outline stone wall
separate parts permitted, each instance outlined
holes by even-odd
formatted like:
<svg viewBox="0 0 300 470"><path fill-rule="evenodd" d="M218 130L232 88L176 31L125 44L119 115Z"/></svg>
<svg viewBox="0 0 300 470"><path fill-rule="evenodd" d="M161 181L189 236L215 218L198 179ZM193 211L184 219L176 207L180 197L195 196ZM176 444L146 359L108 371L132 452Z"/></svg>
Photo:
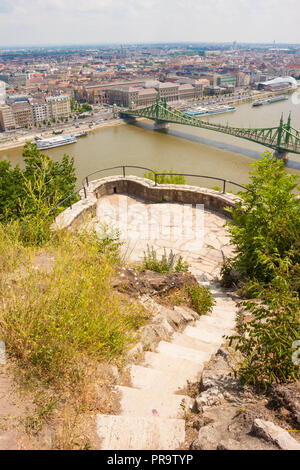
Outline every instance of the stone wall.
<svg viewBox="0 0 300 470"><path fill-rule="evenodd" d="M227 216L231 216L226 207L234 207L237 197L232 194L227 193L223 194L215 190L186 185L162 184L155 186L153 181L143 178L135 176L115 176L104 178L90 182L87 188L87 197L85 198L83 189L80 193L81 200L74 204L57 216L53 228L58 229L74 227L89 218L94 216L96 212L97 200L103 196L116 193L136 196L148 201L156 203L175 202L189 204L204 204L205 209L215 211Z"/></svg>

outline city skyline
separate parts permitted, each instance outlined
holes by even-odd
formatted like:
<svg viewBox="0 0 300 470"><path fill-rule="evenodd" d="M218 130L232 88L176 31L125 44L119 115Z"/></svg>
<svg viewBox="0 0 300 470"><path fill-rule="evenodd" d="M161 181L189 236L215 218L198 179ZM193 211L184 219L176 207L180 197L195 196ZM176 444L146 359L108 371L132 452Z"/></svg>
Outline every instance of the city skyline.
<svg viewBox="0 0 300 470"><path fill-rule="evenodd" d="M280 0L255 0L251 2L244 0L217 0L208 3L202 0L187 0L183 2L176 0L129 0L125 2L121 0L90 0L85 3L75 0L0 0L0 47L9 47L61 45L135 43L214 42L269 43L296 44L300 42L298 30L298 20L300 12L300 6L297 0L287 0L283 9Z"/></svg>

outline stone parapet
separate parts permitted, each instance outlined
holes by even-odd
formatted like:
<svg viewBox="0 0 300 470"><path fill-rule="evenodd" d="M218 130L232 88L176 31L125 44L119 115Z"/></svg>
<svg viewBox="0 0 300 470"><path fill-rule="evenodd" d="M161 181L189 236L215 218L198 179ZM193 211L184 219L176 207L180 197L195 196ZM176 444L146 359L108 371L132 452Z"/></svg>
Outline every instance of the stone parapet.
<svg viewBox="0 0 300 470"><path fill-rule="evenodd" d="M86 189L86 198L83 190L79 192L81 200L77 202L57 216L53 225L53 229L63 229L75 226L83 222L88 218L94 216L96 212L97 200L106 195L116 194L124 194L136 196L147 201L156 203L173 202L188 204L203 204L205 209L215 211L227 216L231 216L226 207L235 207L235 202L238 198L234 195L229 193L221 193L211 189L188 185L170 184L160 184L156 186L154 182L148 179L135 176L125 176L117 175L103 178L89 182L89 186Z"/></svg>

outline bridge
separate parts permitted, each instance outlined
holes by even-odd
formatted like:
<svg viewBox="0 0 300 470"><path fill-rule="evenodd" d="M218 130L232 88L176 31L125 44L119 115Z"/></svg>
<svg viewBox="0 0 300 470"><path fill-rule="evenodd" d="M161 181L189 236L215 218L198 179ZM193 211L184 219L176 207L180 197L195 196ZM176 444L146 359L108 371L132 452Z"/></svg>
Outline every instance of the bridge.
<svg viewBox="0 0 300 470"><path fill-rule="evenodd" d="M151 106L143 108L120 111L120 116L129 120L133 120L137 117L146 118L155 121L156 129L162 129L167 127L168 123L172 123L192 126L206 129L226 134L260 144L273 150L276 157L282 159L287 160L287 154L290 153L300 154L300 132L291 126L291 113L285 124L282 115L278 127L262 128L241 128L218 124L206 121L201 118L190 116L168 105L166 100L162 101L157 100L155 104Z"/></svg>

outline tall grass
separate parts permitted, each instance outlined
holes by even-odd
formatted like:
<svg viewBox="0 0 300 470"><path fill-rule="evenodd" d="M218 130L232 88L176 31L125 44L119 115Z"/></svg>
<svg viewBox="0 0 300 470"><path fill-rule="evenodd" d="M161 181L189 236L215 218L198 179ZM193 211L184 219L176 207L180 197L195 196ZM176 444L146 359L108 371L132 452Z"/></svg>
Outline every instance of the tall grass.
<svg viewBox="0 0 300 470"><path fill-rule="evenodd" d="M48 272L42 272L33 265L28 265L27 275L22 276L6 290L2 289L3 294L0 305L0 335L7 345L7 352L18 360L19 364L36 377L54 383L62 379L67 380L75 374L81 374L81 362L87 358L99 361L120 358L135 341L137 329L146 321L146 313L138 304L127 301L112 291L111 282L115 267L107 242L104 247L96 236L87 233L75 234L62 234L56 242L56 254L53 268ZM0 247L6 242L3 227L0 231ZM9 248L14 257L18 246L11 241Z"/></svg>

